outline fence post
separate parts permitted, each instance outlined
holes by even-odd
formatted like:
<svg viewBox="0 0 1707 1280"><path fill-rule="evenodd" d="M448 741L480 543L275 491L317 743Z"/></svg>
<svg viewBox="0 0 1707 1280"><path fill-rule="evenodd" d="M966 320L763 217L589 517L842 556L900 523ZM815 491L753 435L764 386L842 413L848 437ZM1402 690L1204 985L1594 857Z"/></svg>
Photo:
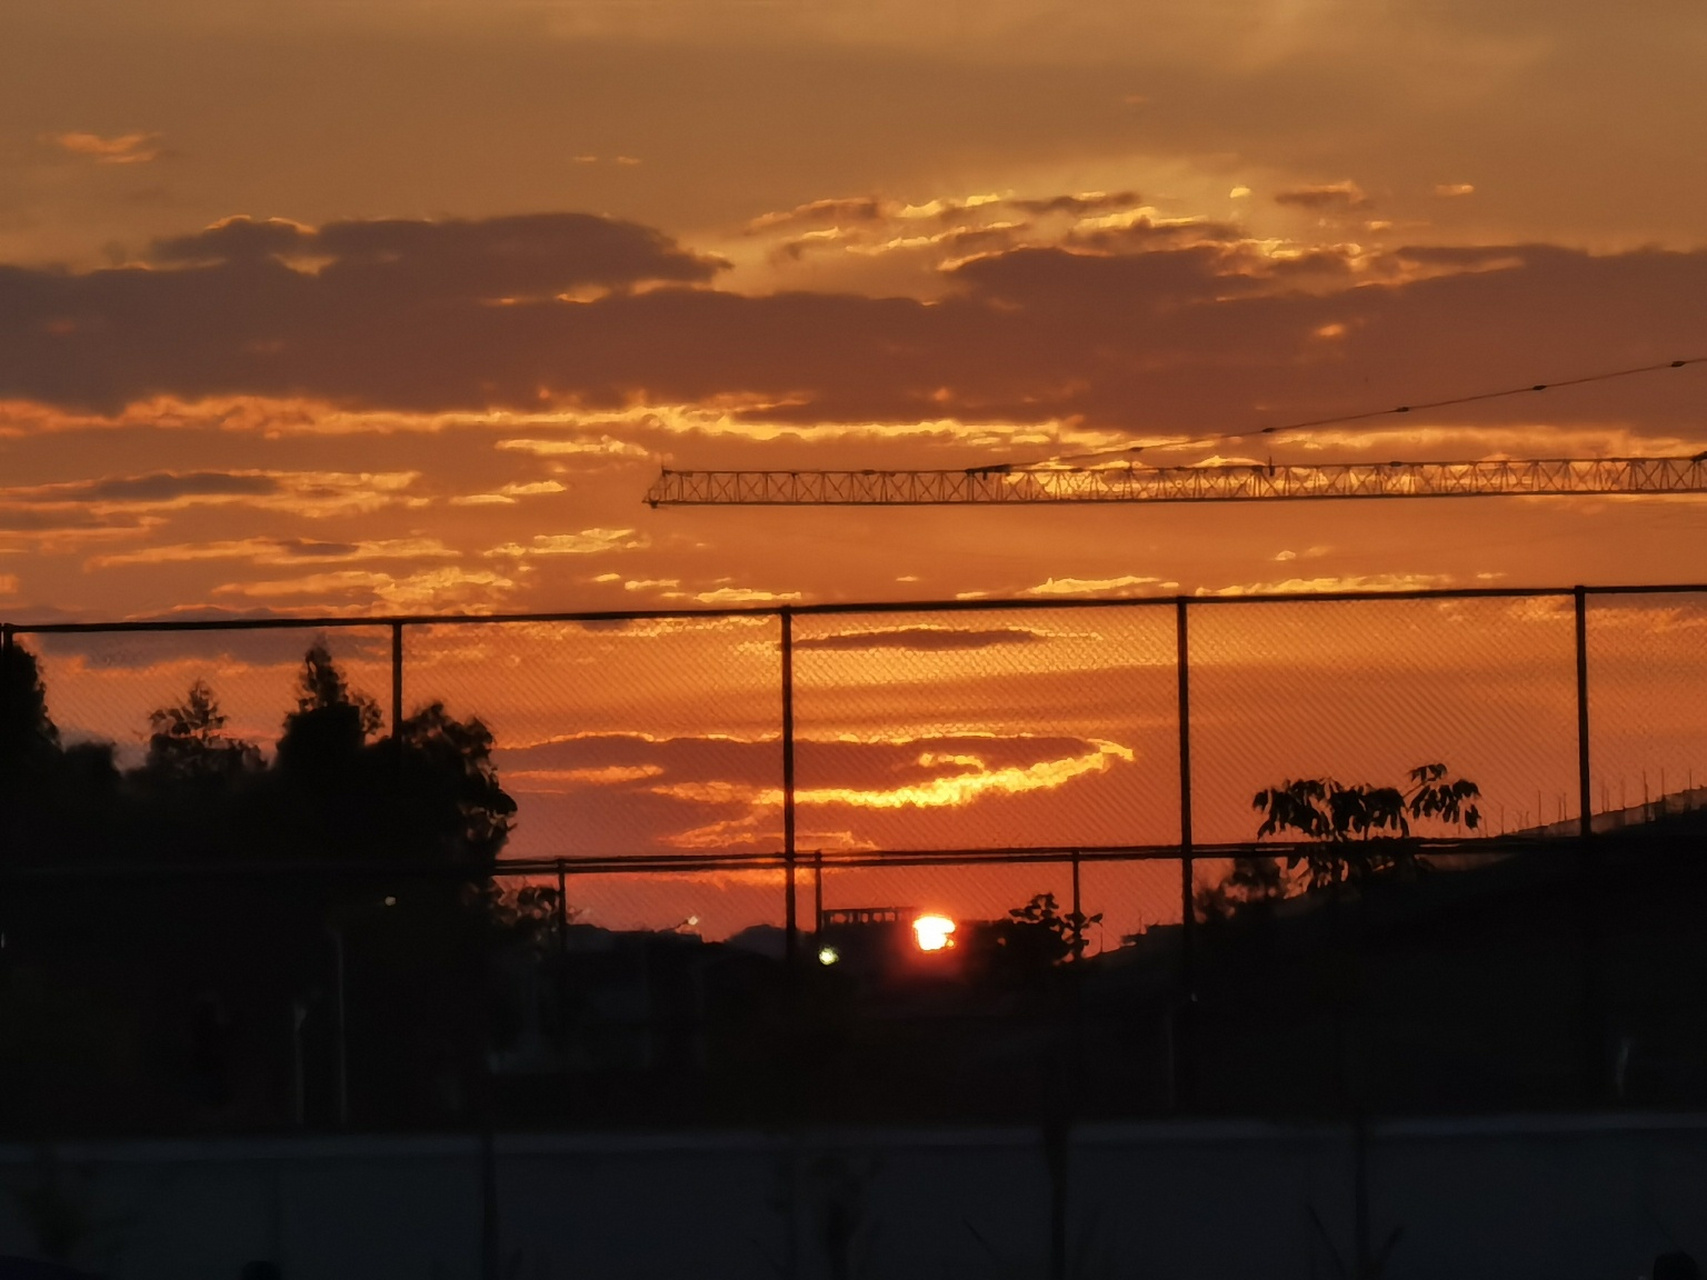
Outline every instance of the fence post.
<svg viewBox="0 0 1707 1280"><path fill-rule="evenodd" d="M783 779L783 849L785 873L785 962L792 972L798 960L798 929L796 895L796 853L795 768L792 609L784 605L779 612L781 631L781 671Z"/></svg>
<svg viewBox="0 0 1707 1280"><path fill-rule="evenodd" d="M404 662L403 623L394 620L390 626L391 670L391 741L392 803L391 807L392 855L400 857L404 855L401 838L404 798L404 747L402 738Z"/></svg>
<svg viewBox="0 0 1707 1280"><path fill-rule="evenodd" d="M404 623L395 621L391 625L391 725L393 740L400 742L398 735L403 718L404 643Z"/></svg>
<svg viewBox="0 0 1707 1280"><path fill-rule="evenodd" d="M1574 591L1578 774L1580 817L1579 834L1586 839L1593 834L1591 809L1592 803L1590 749L1589 694L1586 631L1586 588L1579 585Z"/></svg>
<svg viewBox="0 0 1707 1280"><path fill-rule="evenodd" d="M12 683L10 673L14 635L13 624L2 624L0 628L0 724L9 715ZM9 825L3 820L6 815L0 813L0 855L11 856ZM7 780L0 776L0 784L4 784ZM5 762L0 762L1 768Z"/></svg>
<svg viewBox="0 0 1707 1280"><path fill-rule="evenodd" d="M800 1273L799 1244L799 1125L809 1092L803 1073L802 997L797 910L797 875L792 609L785 605L778 610L781 630L781 692L785 895L784 980L785 1008L784 1082L779 1098L783 1108L783 1120L792 1132L788 1143L787 1188L784 1217L789 1236L784 1268L785 1280L798 1280Z"/></svg>
<svg viewBox="0 0 1707 1280"><path fill-rule="evenodd" d="M1075 848L1070 855L1071 887L1071 914L1076 918L1082 916L1081 873L1081 851ZM1081 960L1084 943L1083 929L1078 929L1075 934L1075 945L1072 960Z"/></svg>
<svg viewBox="0 0 1707 1280"><path fill-rule="evenodd" d="M1576 865L1582 975L1580 1016L1585 1099L1590 1106L1604 1101L1608 1095L1604 1011L1599 985L1601 959L1599 905L1595 881L1599 868L1592 827L1588 663L1586 625L1587 591L1584 585L1574 587L1575 659L1579 803L1579 829Z"/></svg>
<svg viewBox="0 0 1707 1280"><path fill-rule="evenodd" d="M1190 681L1188 600L1183 595L1176 598L1176 653L1179 772L1181 908L1181 989L1174 1039L1175 1105L1189 1111L1195 1098L1195 1041L1191 1031L1197 994L1196 941L1193 895L1193 815L1190 716Z"/></svg>
<svg viewBox="0 0 1707 1280"><path fill-rule="evenodd" d="M559 857L555 865L557 897L555 907L556 965L555 995L558 1021L558 1048L560 1072L566 1076L569 1070L570 1042L568 943L567 873L565 860Z"/></svg>

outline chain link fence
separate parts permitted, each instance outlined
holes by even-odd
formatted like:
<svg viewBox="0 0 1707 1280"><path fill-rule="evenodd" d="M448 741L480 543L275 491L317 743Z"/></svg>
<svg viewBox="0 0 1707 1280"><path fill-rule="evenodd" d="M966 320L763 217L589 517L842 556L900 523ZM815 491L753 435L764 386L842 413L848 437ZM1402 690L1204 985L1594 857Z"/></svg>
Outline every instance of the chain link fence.
<svg viewBox="0 0 1707 1280"><path fill-rule="evenodd" d="M0 1125L9 1135L438 1125L980 1118L1209 1112L1276 1115L1707 1102L1707 1050L1694 1018L1707 968L1694 924L1707 771L1707 587L1560 590L1432 591L1234 598L1002 601L477 618L276 619L5 626L8 780L0 871L4 972ZM1313 839L1294 824L1260 841L1253 797L1309 779L1414 796L1413 768L1439 763L1476 786L1475 815L1407 816L1409 840ZM236 751L216 784L173 775L172 735ZM359 734L335 762L304 728L331 703L359 708ZM34 696L57 729L53 770L30 772ZM497 837L488 780L513 804Z"/></svg>

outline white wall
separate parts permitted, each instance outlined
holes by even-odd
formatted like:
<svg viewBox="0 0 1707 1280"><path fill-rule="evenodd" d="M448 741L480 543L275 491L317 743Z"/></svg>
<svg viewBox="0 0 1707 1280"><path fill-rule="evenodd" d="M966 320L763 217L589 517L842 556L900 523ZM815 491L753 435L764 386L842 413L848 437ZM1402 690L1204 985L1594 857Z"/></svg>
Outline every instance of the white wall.
<svg viewBox="0 0 1707 1280"><path fill-rule="evenodd" d="M1051 1178L1036 1129L820 1133L797 1140L752 1133L604 1137L515 1135L496 1140L499 1224L504 1255L521 1260L515 1280L742 1280L786 1275L791 1195L800 1280L829 1277L822 1230L838 1201L856 1226L849 1276L880 1280L995 1280L1047 1276ZM59 1152L67 1168L86 1171L85 1194L100 1228L80 1260L117 1280L234 1280L246 1259L273 1258L291 1280L477 1280L480 1271L481 1161L477 1138L323 1138L75 1145ZM1656 1252L1682 1247L1707 1260L1707 1117L1623 1116L1390 1123L1373 1128L1368 1169L1373 1236L1404 1227L1387 1276L1396 1280L1546 1277L1550 1280L1636 1280ZM1082 1126L1073 1133L1068 1176L1072 1280L1338 1276L1334 1254L1349 1261L1353 1214L1351 1134L1343 1128L1181 1121L1173 1124ZM0 1253L31 1252L11 1197L0 1203ZM30 1178L35 1151L0 1147L0 1176L8 1186Z"/></svg>

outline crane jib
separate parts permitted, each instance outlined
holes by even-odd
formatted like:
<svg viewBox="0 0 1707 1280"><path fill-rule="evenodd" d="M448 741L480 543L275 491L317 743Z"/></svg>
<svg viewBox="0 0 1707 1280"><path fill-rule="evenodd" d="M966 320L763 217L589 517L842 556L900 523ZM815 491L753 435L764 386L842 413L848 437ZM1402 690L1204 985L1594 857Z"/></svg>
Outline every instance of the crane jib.
<svg viewBox="0 0 1707 1280"><path fill-rule="evenodd" d="M1250 464L1151 468L1131 466L1084 468L981 468L946 470L663 471L644 498L650 505L958 505L1015 503L1203 502L1328 499L1707 493L1707 454L1687 457L1507 460L1280 465Z"/></svg>

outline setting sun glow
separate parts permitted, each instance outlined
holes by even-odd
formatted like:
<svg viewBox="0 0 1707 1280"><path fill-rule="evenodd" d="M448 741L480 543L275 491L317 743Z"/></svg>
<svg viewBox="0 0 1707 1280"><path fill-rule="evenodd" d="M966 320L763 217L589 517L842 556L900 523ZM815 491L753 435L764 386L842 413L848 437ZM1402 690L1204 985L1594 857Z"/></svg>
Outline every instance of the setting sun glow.
<svg viewBox="0 0 1707 1280"><path fill-rule="evenodd" d="M952 936L957 928L953 920L941 915L927 914L914 919L912 926L919 949L928 952L940 951L952 945Z"/></svg>

